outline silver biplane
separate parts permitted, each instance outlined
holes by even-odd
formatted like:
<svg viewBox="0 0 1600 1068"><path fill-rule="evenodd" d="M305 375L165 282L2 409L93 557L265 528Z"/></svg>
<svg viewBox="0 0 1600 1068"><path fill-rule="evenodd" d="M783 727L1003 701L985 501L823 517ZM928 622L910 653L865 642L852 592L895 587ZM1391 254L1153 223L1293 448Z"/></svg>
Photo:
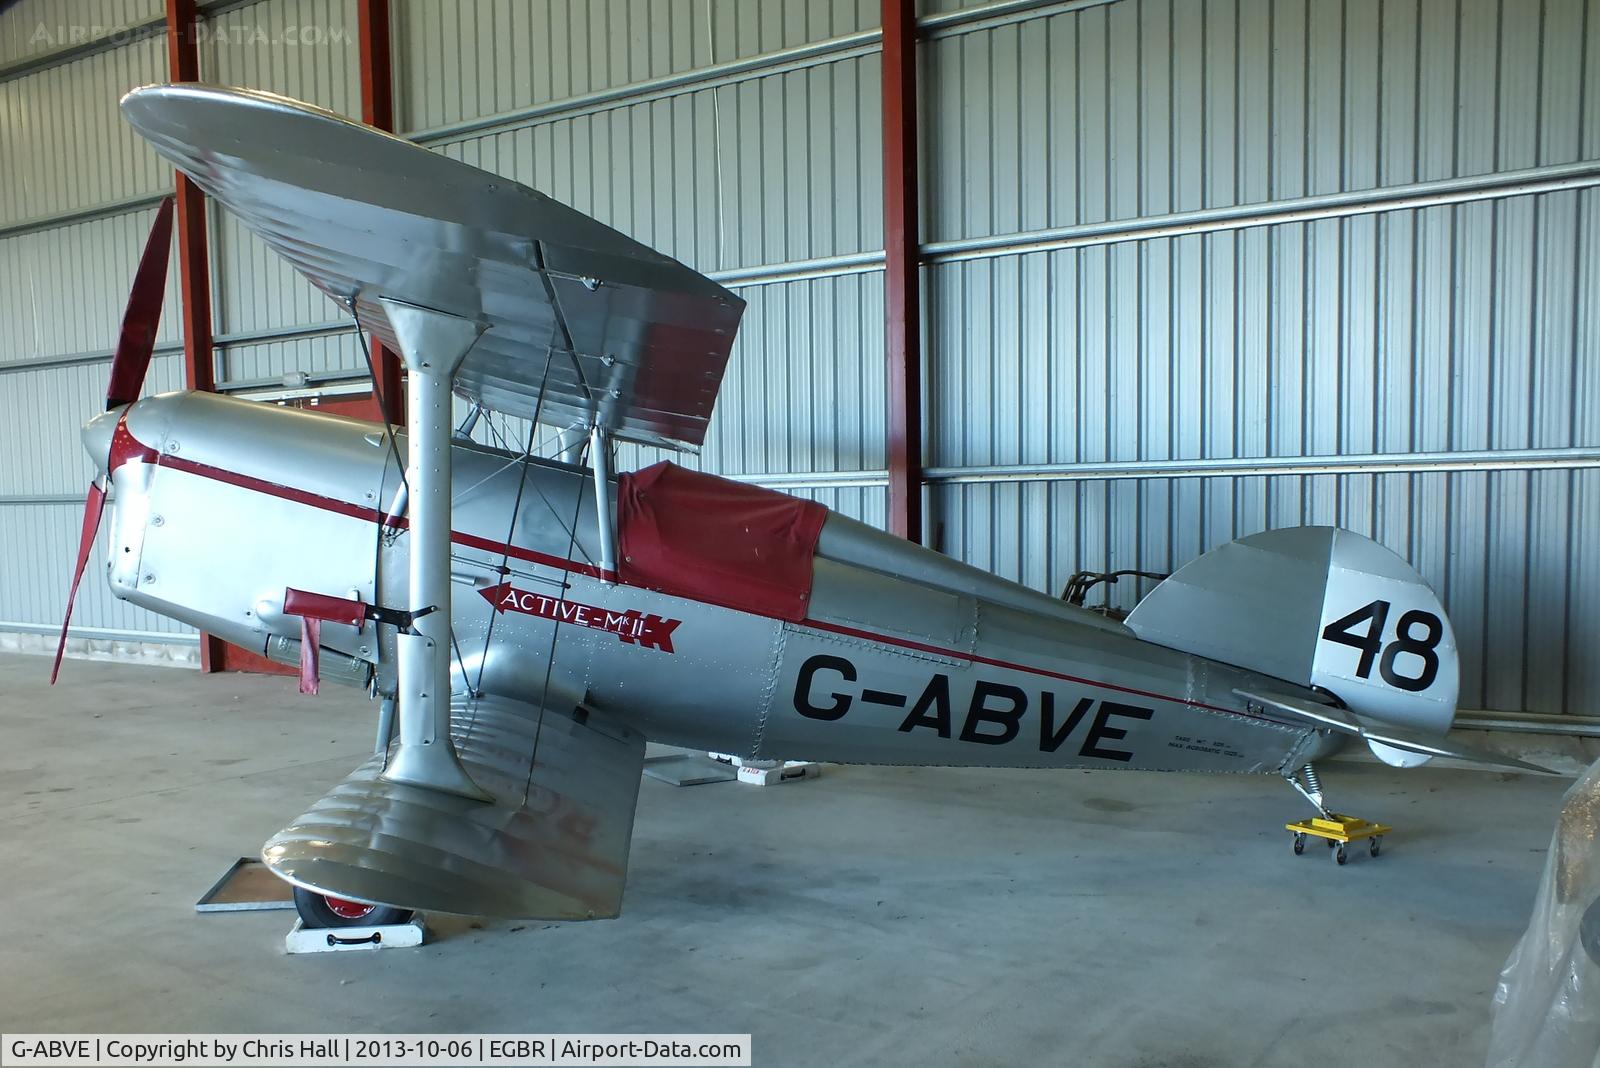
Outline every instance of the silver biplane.
<svg viewBox="0 0 1600 1068"><path fill-rule="evenodd" d="M137 274L105 408L82 432L100 473L89 492L73 594L110 501L107 577L116 596L285 662L301 664L305 687L324 677L369 687L385 709L378 753L263 846L265 864L297 888L308 923L371 923L407 910L561 919L616 916L620 907L646 740L743 756L865 763L1266 773L1284 777L1327 816L1313 763L1353 737L1394 766L1448 754L1531 768L1447 742L1459 688L1454 633L1435 595L1401 558L1360 535L1325 527L1276 530L1229 543L1182 567L1118 621L970 567L803 500L664 463L617 476L610 470L616 441L692 450L702 443L745 304L718 284L538 192L309 105L254 91L185 84L139 88L122 99L123 115L144 138L404 360L408 373L404 429L191 391L139 398L159 312L171 210L164 206ZM566 432L566 461L488 448L452 431L453 398Z"/></svg>

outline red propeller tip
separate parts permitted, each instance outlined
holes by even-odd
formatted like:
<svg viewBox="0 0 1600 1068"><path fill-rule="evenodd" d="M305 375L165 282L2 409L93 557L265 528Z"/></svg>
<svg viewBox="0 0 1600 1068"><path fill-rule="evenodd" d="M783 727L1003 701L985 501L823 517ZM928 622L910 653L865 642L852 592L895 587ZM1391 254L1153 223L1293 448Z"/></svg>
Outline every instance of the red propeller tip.
<svg viewBox="0 0 1600 1068"><path fill-rule="evenodd" d="M66 604L63 621L50 679L51 686L56 683L64 654L68 631L76 596L92 550L103 513L106 495L98 481L90 484L86 500L76 564Z"/></svg>

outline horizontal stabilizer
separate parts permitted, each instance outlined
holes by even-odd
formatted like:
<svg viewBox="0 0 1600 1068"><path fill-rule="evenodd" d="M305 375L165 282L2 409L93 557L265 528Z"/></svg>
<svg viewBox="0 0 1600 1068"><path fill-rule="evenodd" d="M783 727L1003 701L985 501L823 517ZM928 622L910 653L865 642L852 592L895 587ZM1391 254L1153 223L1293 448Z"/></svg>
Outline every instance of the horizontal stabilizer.
<svg viewBox="0 0 1600 1068"><path fill-rule="evenodd" d="M1437 756L1534 772L1551 773L1548 768L1484 750L1443 737L1433 738L1416 731L1387 725L1365 723L1345 710L1329 705L1323 705L1289 695L1251 692L1240 689L1233 691L1237 696L1261 706L1263 710L1284 716L1296 722L1362 738L1385 763L1402 763L1381 750L1385 747L1421 757L1416 763Z"/></svg>
<svg viewBox="0 0 1600 1068"><path fill-rule="evenodd" d="M1436 756L1553 775L1552 769L1471 746L1452 739L1429 739L1413 732L1372 726L1365 729L1363 735L1369 745L1382 745L1428 757Z"/></svg>
<svg viewBox="0 0 1600 1068"><path fill-rule="evenodd" d="M583 919L611 917L619 914L644 752L644 736L581 710L548 709L543 716L535 705L492 697L471 700L460 694L452 699L452 729L461 762L474 781L493 796L492 804L382 779L383 757L373 758L262 847L265 864L289 882L341 898L417 910L510 918Z"/></svg>

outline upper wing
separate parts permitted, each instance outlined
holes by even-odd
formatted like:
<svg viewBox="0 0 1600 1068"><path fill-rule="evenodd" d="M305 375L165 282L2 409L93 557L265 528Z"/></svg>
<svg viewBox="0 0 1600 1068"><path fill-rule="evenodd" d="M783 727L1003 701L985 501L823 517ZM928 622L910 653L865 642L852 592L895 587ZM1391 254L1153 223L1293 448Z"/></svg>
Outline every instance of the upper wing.
<svg viewBox="0 0 1600 1068"><path fill-rule="evenodd" d="M488 327L457 372L457 392L490 408L558 425L597 422L620 438L679 447L702 444L745 302L703 276L534 190L313 106L255 91L186 84L138 88L123 97L122 112L138 133L341 305L353 300L359 321L391 347L396 339L377 299L385 297L479 321Z"/></svg>
<svg viewBox="0 0 1600 1068"><path fill-rule="evenodd" d="M514 918L581 919L617 916L619 912L644 753L644 737L629 728L601 721L580 709L546 709L542 724L537 706L490 696L473 700L459 694L452 699L453 734L461 761L475 782L495 799L488 804L429 789L382 780L383 756L373 758L262 847L265 864L286 880L334 896L410 909Z"/></svg>

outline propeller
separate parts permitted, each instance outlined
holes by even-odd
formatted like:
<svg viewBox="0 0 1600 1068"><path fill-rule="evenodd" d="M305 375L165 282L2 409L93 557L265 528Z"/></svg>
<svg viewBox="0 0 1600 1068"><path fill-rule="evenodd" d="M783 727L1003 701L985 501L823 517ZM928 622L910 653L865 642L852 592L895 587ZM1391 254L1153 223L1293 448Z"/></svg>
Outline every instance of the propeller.
<svg viewBox="0 0 1600 1068"><path fill-rule="evenodd" d="M170 196L161 202L136 271L113 357L105 405L108 412L138 400L151 361L164 300L175 201ZM85 504L77 556L50 680L53 686L59 674L76 596L95 541L106 503L106 486L99 476L90 484ZM102 472L109 472L109 454L98 463Z"/></svg>
<svg viewBox="0 0 1600 1068"><path fill-rule="evenodd" d="M152 356L164 298L175 200L168 196L161 202L138 266L121 326L118 343L113 357L106 401L106 411L134 401L139 397Z"/></svg>

